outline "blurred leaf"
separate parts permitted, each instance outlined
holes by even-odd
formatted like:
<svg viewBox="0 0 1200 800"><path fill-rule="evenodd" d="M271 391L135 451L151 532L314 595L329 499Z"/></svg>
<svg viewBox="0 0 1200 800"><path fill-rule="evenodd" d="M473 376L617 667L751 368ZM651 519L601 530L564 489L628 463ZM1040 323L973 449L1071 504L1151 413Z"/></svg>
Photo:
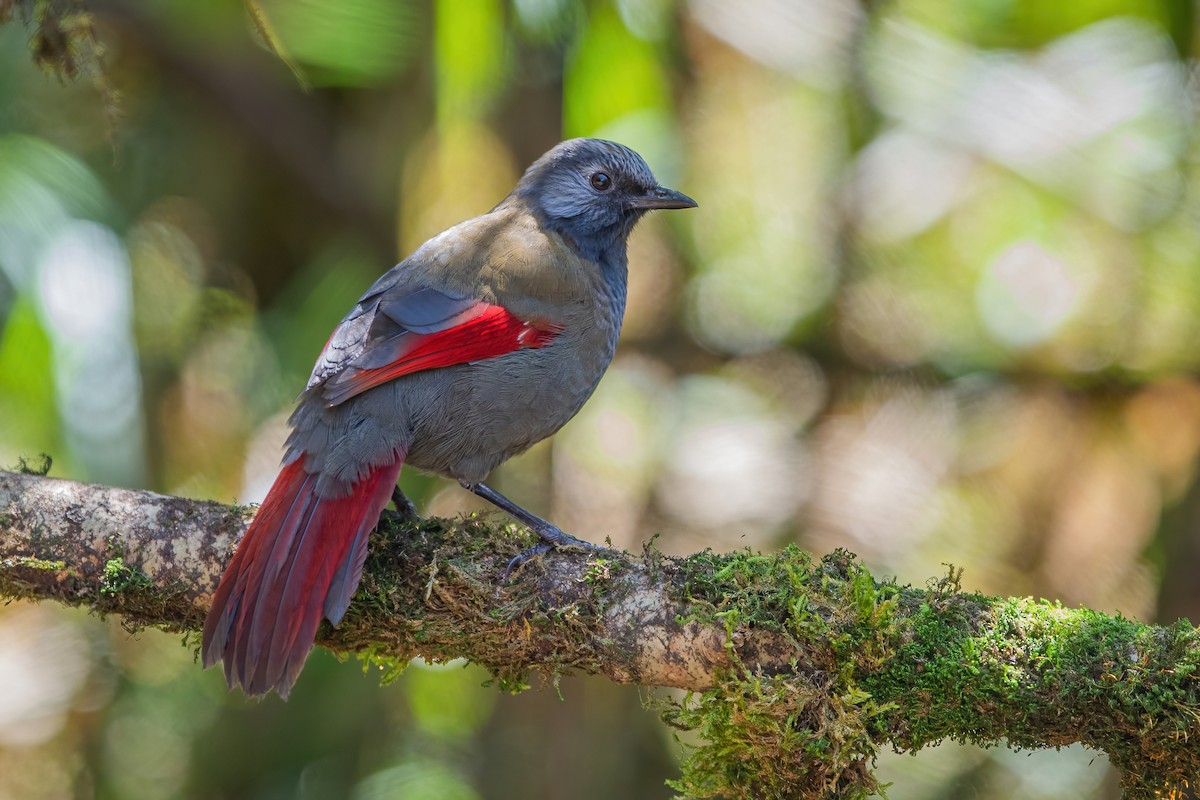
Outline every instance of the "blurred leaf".
<svg viewBox="0 0 1200 800"><path fill-rule="evenodd" d="M263 0L258 6L267 29L275 34L268 39L291 58L309 67L309 74L314 84L349 86L374 85L394 77L407 65L421 34L421 16L416 4L403 0Z"/></svg>
<svg viewBox="0 0 1200 800"><path fill-rule="evenodd" d="M307 91L310 87L310 81L301 67L290 54L279 37L274 25L262 10L261 6L254 0L246 0L246 8L251 20L263 41L288 67L296 78L297 82Z"/></svg>
<svg viewBox="0 0 1200 800"><path fill-rule="evenodd" d="M669 93L665 74L655 45L632 34L625 26L615 8L609 3L594 3L584 34L567 70L564 90L564 127L567 137L593 135L596 130L631 112L644 110L669 108Z"/></svg>
<svg viewBox="0 0 1200 800"><path fill-rule="evenodd" d="M22 226L44 227L46 220L42 215L46 210L30 204L42 198L30 195L34 192L50 192L67 213L80 218L102 219L108 208L107 192L91 170L78 158L40 138L16 134L0 136L0 218Z"/></svg>
<svg viewBox="0 0 1200 800"><path fill-rule="evenodd" d="M407 800L477 800L480 796L466 780L465 776L435 761L412 760L370 776L359 784L352 796L353 800L391 800L398 797Z"/></svg>
<svg viewBox="0 0 1200 800"><path fill-rule="evenodd" d="M903 0L892 5L892 9L912 21L960 40L988 48L1036 48L1066 34L1102 20L1115 17L1138 17L1166 25L1166 4L1158 0L1081 0L1059 3L1042 0L977 0L965 3L948 0Z"/></svg>
<svg viewBox="0 0 1200 800"><path fill-rule="evenodd" d="M578 17L581 10L581 0L514 0L513 4L516 12L516 18L522 30L533 40L548 41L566 33Z"/></svg>
<svg viewBox="0 0 1200 800"><path fill-rule="evenodd" d="M436 7L435 46L435 64L437 79L438 121L443 124L453 119L476 119L485 113L503 85L507 71L504 20L501 0L438 0Z"/></svg>
<svg viewBox="0 0 1200 800"><path fill-rule="evenodd" d="M510 191L518 176L506 144L490 129L480 124L457 120L452 124L439 126L407 156L401 189L401 249L406 255L430 237L462 220L484 212L494 205Z"/></svg>
<svg viewBox="0 0 1200 800"><path fill-rule="evenodd" d="M57 432L57 413L52 375L52 354L50 340L40 323L34 306L27 296L18 296L0 333L0 442L5 456L0 463L10 463L15 456L25 454L29 448L50 449L54 455L61 451Z"/></svg>
<svg viewBox="0 0 1200 800"><path fill-rule="evenodd" d="M462 663L452 663L442 667L432 667L418 663L405 672L404 686L414 720L423 734L450 742L466 743L490 717L497 693L481 685L487 676L479 667Z"/></svg>

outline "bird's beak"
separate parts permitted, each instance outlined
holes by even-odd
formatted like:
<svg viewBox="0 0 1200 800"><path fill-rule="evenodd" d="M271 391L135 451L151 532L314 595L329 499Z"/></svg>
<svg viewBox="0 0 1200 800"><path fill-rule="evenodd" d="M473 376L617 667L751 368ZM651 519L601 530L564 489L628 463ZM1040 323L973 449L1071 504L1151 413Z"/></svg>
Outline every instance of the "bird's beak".
<svg viewBox="0 0 1200 800"><path fill-rule="evenodd" d="M633 198L630 203L634 208L650 210L655 209L677 209L694 208L699 205L691 198L677 191L661 187L656 187L640 197Z"/></svg>

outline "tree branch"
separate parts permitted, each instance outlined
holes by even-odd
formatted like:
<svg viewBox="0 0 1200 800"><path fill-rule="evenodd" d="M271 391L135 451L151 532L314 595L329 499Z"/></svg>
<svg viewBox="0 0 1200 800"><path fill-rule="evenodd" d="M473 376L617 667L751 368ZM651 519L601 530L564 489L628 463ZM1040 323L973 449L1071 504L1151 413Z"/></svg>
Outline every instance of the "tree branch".
<svg viewBox="0 0 1200 800"><path fill-rule="evenodd" d="M1080 742L1105 752L1123 772L1127 798L1153 797L1178 791L1200 773L1200 636L1185 622L1162 628L1041 601L995 598L961 592L954 574L921 589L876 580L846 552L816 561L793 547L771 557L747 552L668 558L649 547L641 555L558 552L530 564L507 586L497 581L508 559L530 542L517 529L478 519L408 523L386 516L374 538L359 592L339 629L323 626L318 641L336 651L355 652L386 665L402 665L413 657L469 659L490 668L503 688L521 687L529 671L600 673L618 682L686 688L689 698L665 711L669 723L700 730L708 743L692 751L676 788L692 794L811 798L864 796L876 788L869 766L880 745L911 751L942 739L1043 748ZM186 631L198 630L219 575L251 516L249 509L0 471L0 595L65 602L123 615L134 623Z"/></svg>

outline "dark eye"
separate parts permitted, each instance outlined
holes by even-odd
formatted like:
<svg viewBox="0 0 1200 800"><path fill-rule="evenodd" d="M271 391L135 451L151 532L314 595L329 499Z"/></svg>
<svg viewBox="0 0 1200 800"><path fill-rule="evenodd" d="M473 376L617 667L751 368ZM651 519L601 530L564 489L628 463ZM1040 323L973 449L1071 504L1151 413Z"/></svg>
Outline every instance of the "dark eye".
<svg viewBox="0 0 1200 800"><path fill-rule="evenodd" d="M605 172L601 171L597 171L591 175L590 182L592 187L598 191L604 192L610 189L612 185L612 181L609 175Z"/></svg>

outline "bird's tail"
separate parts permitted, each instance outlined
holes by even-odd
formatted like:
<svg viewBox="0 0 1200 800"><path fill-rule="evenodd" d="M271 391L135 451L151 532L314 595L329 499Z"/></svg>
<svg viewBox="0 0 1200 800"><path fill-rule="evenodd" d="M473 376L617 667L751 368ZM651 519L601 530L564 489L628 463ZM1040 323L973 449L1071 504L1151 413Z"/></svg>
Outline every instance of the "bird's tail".
<svg viewBox="0 0 1200 800"><path fill-rule="evenodd" d="M205 668L222 659L230 688L240 685L248 696L262 695L273 689L286 698L310 651L322 616L337 624L345 613L361 575L367 551L368 538L392 492L404 460L401 453L392 464L378 466L354 484L347 495L331 498L319 496L316 491L318 475L305 472L303 454L283 467L221 579L204 626L202 649Z"/></svg>

